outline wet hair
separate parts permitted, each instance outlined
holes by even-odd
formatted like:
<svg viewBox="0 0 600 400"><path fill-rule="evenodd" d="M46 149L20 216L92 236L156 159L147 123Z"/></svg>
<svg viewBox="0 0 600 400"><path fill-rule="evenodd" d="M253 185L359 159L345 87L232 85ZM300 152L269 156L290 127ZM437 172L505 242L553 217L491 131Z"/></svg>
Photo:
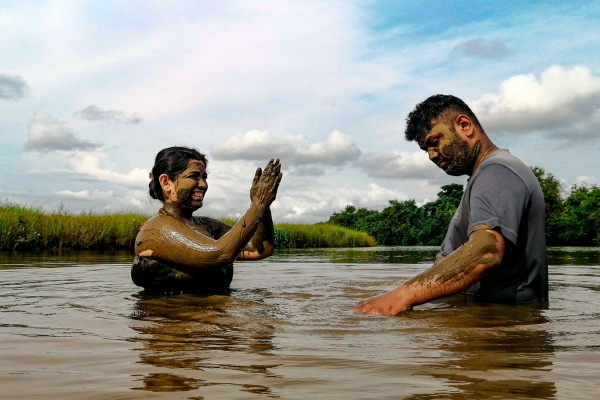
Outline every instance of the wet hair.
<svg viewBox="0 0 600 400"><path fill-rule="evenodd" d="M454 96L450 95L437 94L430 97L415 106L415 109L408 114L406 121L405 137L407 141L419 141L431 129L433 121L440 118L449 124L453 122L453 118L458 114L465 114L473 121L474 125L484 132L476 116L464 101Z"/></svg>
<svg viewBox="0 0 600 400"><path fill-rule="evenodd" d="M159 177L165 173L170 179L174 179L186 169L187 169L189 160L201 160L206 166L208 162L205 155L201 153L196 149L184 147L175 146L160 150L156 156L154 165L150 174L149 193L153 199L157 199L164 202L164 198L162 188L159 181Z"/></svg>

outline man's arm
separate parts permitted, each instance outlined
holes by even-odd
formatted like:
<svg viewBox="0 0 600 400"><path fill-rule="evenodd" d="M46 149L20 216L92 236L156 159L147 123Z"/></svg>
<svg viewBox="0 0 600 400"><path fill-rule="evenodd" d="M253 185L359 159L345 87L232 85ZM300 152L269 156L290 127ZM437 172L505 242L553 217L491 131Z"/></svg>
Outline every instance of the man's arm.
<svg viewBox="0 0 600 400"><path fill-rule="evenodd" d="M473 231L466 243L444 258L438 258L432 267L398 287L384 294L372 297L359 303L354 309L357 313L387 315L395 315L414 306L459 293L465 290L483 278L487 271L501 264L505 248L505 239L500 233L493 230L486 229Z"/></svg>
<svg viewBox="0 0 600 400"><path fill-rule="evenodd" d="M239 255L238 260L260 260L271 256L274 251L274 226L271 214L270 208L267 208L262 217L262 218L254 235L250 241Z"/></svg>

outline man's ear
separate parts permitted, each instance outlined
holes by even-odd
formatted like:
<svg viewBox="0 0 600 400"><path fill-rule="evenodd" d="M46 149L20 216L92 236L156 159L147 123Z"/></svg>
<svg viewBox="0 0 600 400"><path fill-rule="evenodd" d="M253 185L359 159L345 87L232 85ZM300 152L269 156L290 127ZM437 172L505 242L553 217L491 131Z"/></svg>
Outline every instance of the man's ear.
<svg viewBox="0 0 600 400"><path fill-rule="evenodd" d="M455 129L457 133L461 136L465 138L472 138L475 132L473 121L467 115L463 114L459 114L455 119Z"/></svg>

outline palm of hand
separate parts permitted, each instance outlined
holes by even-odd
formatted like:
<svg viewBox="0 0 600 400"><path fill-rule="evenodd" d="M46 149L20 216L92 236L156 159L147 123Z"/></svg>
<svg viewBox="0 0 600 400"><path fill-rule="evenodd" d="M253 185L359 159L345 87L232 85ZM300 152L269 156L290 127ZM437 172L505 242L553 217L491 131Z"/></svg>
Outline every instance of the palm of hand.
<svg viewBox="0 0 600 400"><path fill-rule="evenodd" d="M252 202L269 205L275 199L278 187L282 177L281 169L281 165L278 158L275 162L272 158L264 169L258 168L255 174L250 191L250 197Z"/></svg>

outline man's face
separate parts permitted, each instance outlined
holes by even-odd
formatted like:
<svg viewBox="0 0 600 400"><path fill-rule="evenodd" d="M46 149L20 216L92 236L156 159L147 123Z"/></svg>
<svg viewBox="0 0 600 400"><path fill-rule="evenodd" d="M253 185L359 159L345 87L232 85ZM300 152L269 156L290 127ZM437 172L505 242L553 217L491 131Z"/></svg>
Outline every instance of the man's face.
<svg viewBox="0 0 600 400"><path fill-rule="evenodd" d="M204 196L208 187L207 180L206 166L202 161L189 159L187 169L175 178L175 184L177 199L184 209L189 209L194 211L202 207Z"/></svg>
<svg viewBox="0 0 600 400"><path fill-rule="evenodd" d="M458 135L453 125L449 125L444 122L434 121L431 129L419 143L420 148L428 153L430 160L449 175L458 176L467 174L470 175L472 171L478 155L481 143L477 142L472 147Z"/></svg>

